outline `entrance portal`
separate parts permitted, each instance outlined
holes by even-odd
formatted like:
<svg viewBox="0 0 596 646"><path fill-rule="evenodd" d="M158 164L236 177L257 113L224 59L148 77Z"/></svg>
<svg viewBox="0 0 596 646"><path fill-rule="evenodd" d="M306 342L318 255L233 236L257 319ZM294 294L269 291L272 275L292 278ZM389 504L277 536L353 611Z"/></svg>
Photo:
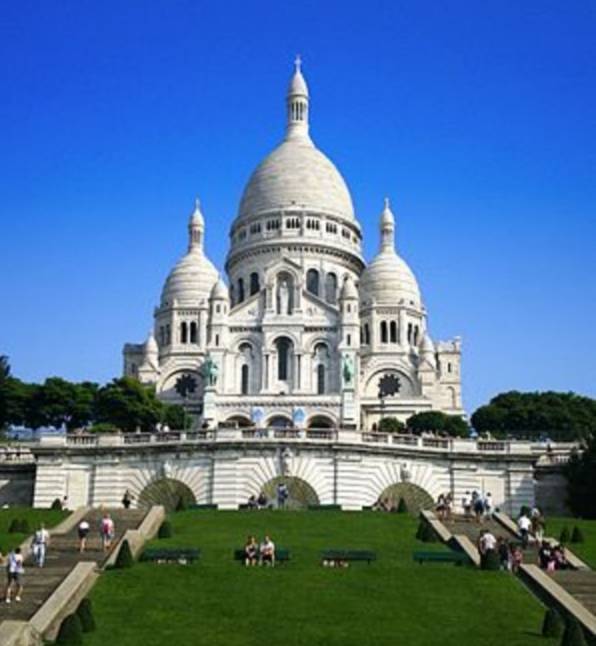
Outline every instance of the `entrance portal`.
<svg viewBox="0 0 596 646"><path fill-rule="evenodd" d="M282 484L286 485L288 491L288 495L284 507L288 509L305 509L310 505L319 505L319 499L314 489L305 481L297 477L281 476L272 479L263 485L261 491L267 497L268 502L276 506L278 505L278 486Z"/></svg>
<svg viewBox="0 0 596 646"><path fill-rule="evenodd" d="M154 481L145 487L139 496L138 503L139 507L146 508L156 505L163 505L168 513L181 506L185 507L192 504L196 503L196 499L190 488L180 481L169 478L163 478Z"/></svg>

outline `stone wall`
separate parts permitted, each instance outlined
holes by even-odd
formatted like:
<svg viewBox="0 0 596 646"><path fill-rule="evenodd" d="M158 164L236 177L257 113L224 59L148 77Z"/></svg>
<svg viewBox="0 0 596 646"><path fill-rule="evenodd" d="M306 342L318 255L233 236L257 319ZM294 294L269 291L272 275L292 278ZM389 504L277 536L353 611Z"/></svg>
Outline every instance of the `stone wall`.
<svg viewBox="0 0 596 646"><path fill-rule="evenodd" d="M17 463L13 464L0 462L0 507L7 505L12 506L29 506L33 505L35 474L35 463Z"/></svg>
<svg viewBox="0 0 596 646"><path fill-rule="evenodd" d="M569 515L570 511L567 502L567 479L563 474L560 467L555 466L546 468L537 468L535 476L535 481L536 503L544 512L547 516L562 515Z"/></svg>

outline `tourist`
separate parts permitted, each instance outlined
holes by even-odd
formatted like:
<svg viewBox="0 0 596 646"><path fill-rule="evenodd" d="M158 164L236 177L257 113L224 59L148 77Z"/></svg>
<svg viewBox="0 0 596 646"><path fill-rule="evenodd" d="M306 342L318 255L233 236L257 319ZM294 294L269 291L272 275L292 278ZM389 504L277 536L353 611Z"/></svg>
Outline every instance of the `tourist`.
<svg viewBox="0 0 596 646"><path fill-rule="evenodd" d="M20 602L23 589L22 576L24 575L23 558L20 547L18 547L9 553L7 561L7 584L5 598L7 604L11 603L11 595L14 588L15 591L15 601Z"/></svg>
<svg viewBox="0 0 596 646"><path fill-rule="evenodd" d="M511 571L512 567L512 557L511 550L508 539L500 536L497 540L497 551L499 555L500 564L502 569L506 571Z"/></svg>
<svg viewBox="0 0 596 646"><path fill-rule="evenodd" d="M278 484L277 489L277 498L278 508L284 508L287 500L289 496L289 492L288 488L286 484L282 482Z"/></svg>
<svg viewBox="0 0 596 646"><path fill-rule="evenodd" d="M538 559L540 567L545 570L549 571L553 571L555 568L555 559L551 545L546 541L543 540L540 546L538 553Z"/></svg>
<svg viewBox="0 0 596 646"><path fill-rule="evenodd" d="M122 504L125 509L129 509L133 500L133 496L130 493L128 489L127 489L124 494L124 495L122 499Z"/></svg>
<svg viewBox="0 0 596 646"><path fill-rule="evenodd" d="M264 492L260 492L260 493L257 499L257 504L259 509L264 509L266 508L268 504L268 500Z"/></svg>
<svg viewBox="0 0 596 646"><path fill-rule="evenodd" d="M468 519L471 517L472 507L472 503L470 494L467 490L462 498L462 506L464 513L465 518Z"/></svg>
<svg viewBox="0 0 596 646"><path fill-rule="evenodd" d="M497 545L497 540L495 536L488 530L483 530L480 535L478 542L479 546L479 550L482 556L486 558L488 553L495 550Z"/></svg>
<svg viewBox="0 0 596 646"><path fill-rule="evenodd" d="M88 536L90 529L90 525L87 520L83 519L78 526L79 550L80 553L83 553L86 548L87 535Z"/></svg>
<svg viewBox="0 0 596 646"><path fill-rule="evenodd" d="M35 563L39 568L43 567L45 563L46 551L50 541L50 534L45 528L43 522L35 533L32 542L32 550Z"/></svg>
<svg viewBox="0 0 596 646"><path fill-rule="evenodd" d="M115 528L114 523L109 513L106 512L103 517L101 522L100 531L102 542L103 550L106 551L110 549L115 533Z"/></svg>
<svg viewBox="0 0 596 646"><path fill-rule="evenodd" d="M247 508L251 510L257 509L258 507L257 499L254 494L250 496L249 497L247 503Z"/></svg>
<svg viewBox="0 0 596 646"><path fill-rule="evenodd" d="M445 497L444 500L445 507L444 512L445 518L448 520L452 519L451 518L452 511L453 507L453 494L450 492L448 492Z"/></svg>
<svg viewBox="0 0 596 646"><path fill-rule="evenodd" d="M492 512L492 497L490 492L489 492L485 495L483 503L484 509L484 513L485 517L489 518L491 516Z"/></svg>
<svg viewBox="0 0 596 646"><path fill-rule="evenodd" d="M566 557L565 552L565 548L561 545L555 545L553 549L553 557L555 564L555 569L560 570L564 570L569 568L569 564Z"/></svg>
<svg viewBox="0 0 596 646"><path fill-rule="evenodd" d="M269 565L273 567L275 564L275 545L271 539L268 535L266 535L263 542L260 546L260 563Z"/></svg>
<svg viewBox="0 0 596 646"><path fill-rule="evenodd" d="M518 545L513 545L511 552L512 552L511 557L511 569L513 573L518 573L520 567L523 561L523 552Z"/></svg>
<svg viewBox="0 0 596 646"><path fill-rule="evenodd" d="M437 515L439 519L443 519L444 518L445 510L445 498L444 494L440 493L437 500L436 509Z"/></svg>
<svg viewBox="0 0 596 646"><path fill-rule="evenodd" d="M254 566L257 564L259 552L259 547L256 540L255 536L249 536L246 541L244 549L245 557L245 566Z"/></svg>
<svg viewBox="0 0 596 646"><path fill-rule="evenodd" d="M474 502L473 508L475 516L476 522L480 524L482 521L484 514L484 501L482 496L474 492L476 495Z"/></svg>
<svg viewBox="0 0 596 646"><path fill-rule="evenodd" d="M520 516L518 520L518 527L522 542L523 549L526 549L528 545L530 537L529 535L531 527L531 521L525 513Z"/></svg>
<svg viewBox="0 0 596 646"><path fill-rule="evenodd" d="M545 521L542 515L538 509L538 514L532 513L531 522L531 528L534 535L535 539L538 544L542 543L543 538L545 529Z"/></svg>

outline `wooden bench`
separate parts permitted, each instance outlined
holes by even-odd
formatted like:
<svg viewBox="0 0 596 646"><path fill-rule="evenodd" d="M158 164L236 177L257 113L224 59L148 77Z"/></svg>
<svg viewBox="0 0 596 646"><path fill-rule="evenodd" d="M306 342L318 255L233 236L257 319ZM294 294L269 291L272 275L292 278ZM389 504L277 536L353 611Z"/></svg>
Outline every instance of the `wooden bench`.
<svg viewBox="0 0 596 646"><path fill-rule="evenodd" d="M329 561L336 562L341 561L345 562L352 561L365 561L370 565L371 562L376 560L376 553L369 550L347 550L329 549L321 552L321 561Z"/></svg>
<svg viewBox="0 0 596 646"><path fill-rule="evenodd" d="M275 562L286 562L290 560L290 552L288 549L280 548L276 548L275 553ZM239 549L235 549L233 559L244 562L246 558L244 547Z"/></svg>
<svg viewBox="0 0 596 646"><path fill-rule="evenodd" d="M200 557L200 550L195 548L150 548L145 550L140 557L140 561L149 562L168 563L191 564Z"/></svg>
<svg viewBox="0 0 596 646"><path fill-rule="evenodd" d="M458 565L470 563L469 557L465 553L452 551L448 552L440 551L430 551L428 552L413 552L413 560L421 564L426 561L433 562L448 562L457 564Z"/></svg>

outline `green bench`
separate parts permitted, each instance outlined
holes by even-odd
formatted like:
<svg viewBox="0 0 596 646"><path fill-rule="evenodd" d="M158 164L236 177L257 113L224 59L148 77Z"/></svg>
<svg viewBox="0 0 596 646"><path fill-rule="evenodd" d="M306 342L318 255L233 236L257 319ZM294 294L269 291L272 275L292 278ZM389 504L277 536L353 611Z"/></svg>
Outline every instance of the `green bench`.
<svg viewBox="0 0 596 646"><path fill-rule="evenodd" d="M200 550L195 548L150 548L143 551L139 561L147 562L168 563L191 564L200 557Z"/></svg>
<svg viewBox="0 0 596 646"><path fill-rule="evenodd" d="M217 510L219 505L215 504L192 504L188 506L188 509L195 510Z"/></svg>
<svg viewBox="0 0 596 646"><path fill-rule="evenodd" d="M290 560L290 552L288 549L280 548L276 548L275 553L275 562L286 562ZM245 561L246 557L244 548L234 549L234 560L237 560L243 562Z"/></svg>
<svg viewBox="0 0 596 646"><path fill-rule="evenodd" d="M458 565L470 563L470 559L465 553L452 551L451 552L437 551L431 551L427 552L413 552L413 560L421 564L426 561L431 562L443 562L454 563Z"/></svg>
<svg viewBox="0 0 596 646"><path fill-rule="evenodd" d="M341 511L341 505L337 504L308 504L308 511Z"/></svg>
<svg viewBox="0 0 596 646"><path fill-rule="evenodd" d="M376 553L369 550L347 550L329 549L321 552L321 561L331 561L335 562L340 561L346 562L351 561L365 561L370 565L371 562L376 560Z"/></svg>

